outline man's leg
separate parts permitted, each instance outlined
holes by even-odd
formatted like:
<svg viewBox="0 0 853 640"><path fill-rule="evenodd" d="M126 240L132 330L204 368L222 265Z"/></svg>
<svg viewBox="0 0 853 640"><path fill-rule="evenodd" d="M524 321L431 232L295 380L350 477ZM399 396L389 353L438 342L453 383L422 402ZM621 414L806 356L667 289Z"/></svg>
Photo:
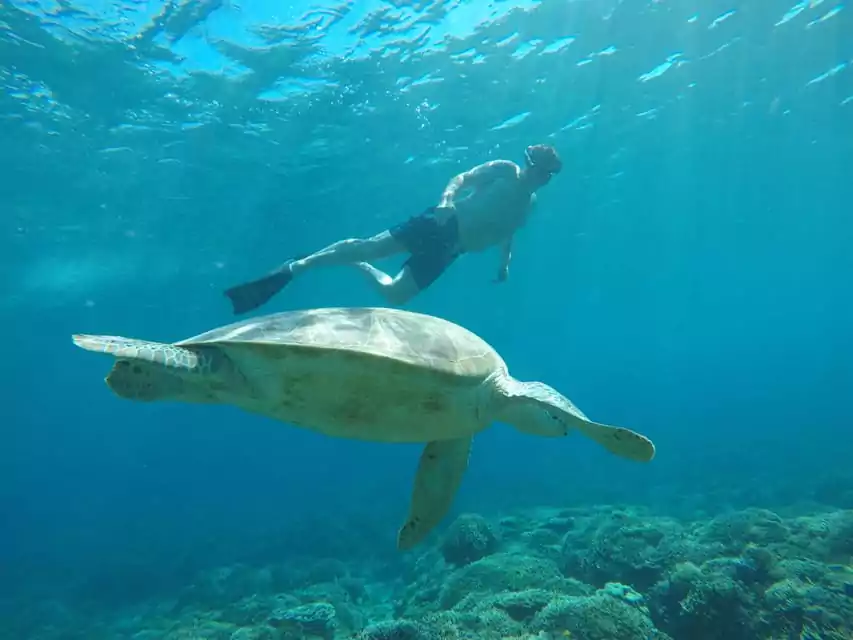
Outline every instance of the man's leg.
<svg viewBox="0 0 853 640"><path fill-rule="evenodd" d="M448 220L437 221L433 211L429 210L420 216L415 217L387 233L397 239L400 245L411 254L401 271L394 278L374 267L365 260L357 261L356 266L367 275L369 281L389 305L402 305L432 284L459 255L457 222Z"/></svg>
<svg viewBox="0 0 853 640"><path fill-rule="evenodd" d="M288 261L272 272L256 280L238 285L225 291L225 295L231 300L234 314L242 314L261 306L274 296L296 276L314 267L349 264L369 260L375 260L390 256L406 249L388 230L367 239L349 239L340 241L326 247L308 256Z"/></svg>
<svg viewBox="0 0 853 640"><path fill-rule="evenodd" d="M368 276L368 280L387 303L393 306L404 304L421 291L408 265L404 267L394 278L366 262L359 262L354 265Z"/></svg>
<svg viewBox="0 0 853 640"><path fill-rule="evenodd" d="M290 262L290 271L294 277L309 269L321 266L335 266L382 259L396 254L405 251L405 247L388 230L366 239L345 239L328 246L308 256Z"/></svg>
<svg viewBox="0 0 853 640"><path fill-rule="evenodd" d="M388 303L392 305L403 305L416 295L430 286L458 257L458 253L443 246L442 252L424 251L413 253L399 273L393 278L385 273L366 262L355 263L357 267L368 276L369 280Z"/></svg>

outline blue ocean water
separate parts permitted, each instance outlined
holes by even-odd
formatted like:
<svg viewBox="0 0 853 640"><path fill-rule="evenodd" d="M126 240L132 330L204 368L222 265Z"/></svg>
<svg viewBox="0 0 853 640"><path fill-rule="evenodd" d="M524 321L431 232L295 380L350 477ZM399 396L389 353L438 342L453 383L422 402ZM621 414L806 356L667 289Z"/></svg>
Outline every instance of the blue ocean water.
<svg viewBox="0 0 853 640"><path fill-rule="evenodd" d="M539 210L516 240L509 280L495 285L496 252L465 256L407 308L444 317L475 331L498 349L516 377L555 385L594 419L635 429L654 439L658 456L647 466L616 459L581 437L545 441L498 425L479 436L452 512L429 541L433 546L457 515L474 512L495 520L520 510L618 505L691 521L754 507L790 513L853 509L853 337L853 220L853 27L848 6L828 0L672 1L656 0L500 1L352 0L331 4L215 1L7 1L0 3L0 272L4 359L0 369L5 413L0 448L0 599L8 638L129 638L146 624L81 631L79 611L103 620L146 602L168 599L216 567L286 565L308 558L334 558L396 577L410 561L394 549L396 531L405 514L420 447L330 439L223 406L131 403L114 397L103 384L109 361L74 348L70 334L94 332L173 342L234 320L222 290L297 255L342 238L371 235L432 205L452 175L493 158L521 161L527 144L554 144L565 168L539 195ZM355 271L332 267L297 280L269 304L268 311L382 303Z"/></svg>

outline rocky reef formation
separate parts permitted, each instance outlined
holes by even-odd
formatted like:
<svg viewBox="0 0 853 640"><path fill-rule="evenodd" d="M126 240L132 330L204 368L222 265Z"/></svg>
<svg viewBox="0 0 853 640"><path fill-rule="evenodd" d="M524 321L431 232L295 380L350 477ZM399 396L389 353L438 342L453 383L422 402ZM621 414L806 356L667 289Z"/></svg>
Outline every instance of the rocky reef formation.
<svg viewBox="0 0 853 640"><path fill-rule="evenodd" d="M180 593L122 611L73 611L57 603L38 603L7 617L8 637L48 640L75 638L122 640L468 640L570 639L575 640L766 640L801 639L840 640L853 637L853 511L814 511L810 513L781 513L755 508L694 520L677 519L639 508L604 506L594 508L538 509L491 520L479 514L462 514L431 542L401 558L401 571L345 559L312 560L299 566L236 566L206 571Z"/></svg>

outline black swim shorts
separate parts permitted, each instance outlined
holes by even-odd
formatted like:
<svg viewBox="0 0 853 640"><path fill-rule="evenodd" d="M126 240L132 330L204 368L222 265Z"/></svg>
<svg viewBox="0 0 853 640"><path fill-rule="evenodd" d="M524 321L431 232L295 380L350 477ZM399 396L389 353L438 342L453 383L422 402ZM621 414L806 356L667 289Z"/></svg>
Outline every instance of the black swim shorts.
<svg viewBox="0 0 853 640"><path fill-rule="evenodd" d="M459 255L458 245L459 233L458 222L455 215L443 221L436 218L434 206L389 230L391 234L411 255L405 264L409 269L419 289L423 290L433 283Z"/></svg>

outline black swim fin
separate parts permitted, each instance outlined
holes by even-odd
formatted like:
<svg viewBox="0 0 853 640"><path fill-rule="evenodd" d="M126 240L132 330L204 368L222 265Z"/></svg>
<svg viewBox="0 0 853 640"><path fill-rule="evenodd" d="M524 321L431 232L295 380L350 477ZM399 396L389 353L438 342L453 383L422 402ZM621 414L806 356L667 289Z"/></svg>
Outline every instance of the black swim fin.
<svg viewBox="0 0 853 640"><path fill-rule="evenodd" d="M293 276L289 261L276 270L259 279L245 283L240 284L228 289L224 293L231 301L234 314L239 315L255 309L266 303L292 280Z"/></svg>

